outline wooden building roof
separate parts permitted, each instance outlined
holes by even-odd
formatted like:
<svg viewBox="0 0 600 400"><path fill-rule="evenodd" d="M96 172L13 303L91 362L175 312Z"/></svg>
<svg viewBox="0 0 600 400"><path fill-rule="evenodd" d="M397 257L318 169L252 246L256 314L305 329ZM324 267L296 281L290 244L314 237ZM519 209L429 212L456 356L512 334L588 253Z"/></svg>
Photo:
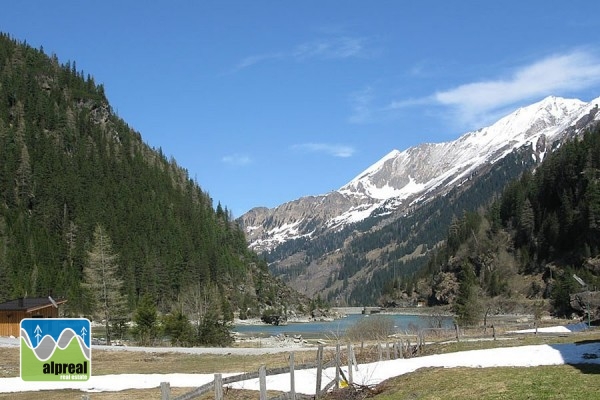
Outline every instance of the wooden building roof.
<svg viewBox="0 0 600 400"><path fill-rule="evenodd" d="M52 307L57 307L58 305L66 303L68 301L65 299L61 299L55 300L49 296L47 297L21 298L13 300L8 301L0 304L0 311L16 311L33 312L43 308Z"/></svg>

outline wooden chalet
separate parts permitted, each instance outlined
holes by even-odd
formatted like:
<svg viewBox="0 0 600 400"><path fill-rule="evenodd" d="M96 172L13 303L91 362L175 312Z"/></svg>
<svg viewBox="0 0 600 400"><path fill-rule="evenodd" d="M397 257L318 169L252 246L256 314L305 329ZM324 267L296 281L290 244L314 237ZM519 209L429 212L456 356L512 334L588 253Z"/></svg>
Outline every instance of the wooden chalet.
<svg viewBox="0 0 600 400"><path fill-rule="evenodd" d="M68 300L55 300L49 297L22 298L0 303L0 336L9 336L20 337L20 323L23 318L57 318L59 315L58 310L58 306L65 303Z"/></svg>

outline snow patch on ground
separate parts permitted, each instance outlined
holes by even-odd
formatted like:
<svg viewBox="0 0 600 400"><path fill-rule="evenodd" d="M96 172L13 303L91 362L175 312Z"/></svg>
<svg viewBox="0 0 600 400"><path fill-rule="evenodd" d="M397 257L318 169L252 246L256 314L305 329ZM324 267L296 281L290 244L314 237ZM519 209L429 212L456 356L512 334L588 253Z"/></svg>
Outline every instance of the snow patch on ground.
<svg viewBox="0 0 600 400"><path fill-rule="evenodd" d="M354 382L363 385L375 385L387 379L415 371L427 367L450 368L459 367L482 368L493 367L528 367L545 365L576 364L600 364L600 342L579 344L534 345L469 351L403 359L384 361L359 365L358 370L353 370ZM92 376L87 382L24 382L18 377L0 379L0 392L4 393L64 389L76 389L88 392L119 391L129 389L141 389L159 387L161 382L169 382L171 387L197 387L214 380L214 374L177 374L125 374ZM297 392L311 395L315 393L316 369L295 371L295 383ZM267 386L269 390L290 391L289 374L267 376ZM538 328L538 332L566 333L585 329L585 324L577 324L564 327ZM232 384L231 387L240 389L259 390L258 378ZM323 387L335 377L335 368L324 369ZM0 342L0 346L14 346L18 339L3 338ZM111 349L116 351L132 350L138 351L143 348L121 348ZM198 348L183 349L179 348L183 352L197 353ZM227 349L201 349L204 350L223 350L231 352L233 348ZM529 333L535 330L522 330L515 333ZM157 348L144 348L148 351L156 352ZM347 367L343 367L344 373L348 375ZM264 351L269 349L244 349ZM170 351L176 351L178 348L169 348ZM224 377L237 374L227 373Z"/></svg>

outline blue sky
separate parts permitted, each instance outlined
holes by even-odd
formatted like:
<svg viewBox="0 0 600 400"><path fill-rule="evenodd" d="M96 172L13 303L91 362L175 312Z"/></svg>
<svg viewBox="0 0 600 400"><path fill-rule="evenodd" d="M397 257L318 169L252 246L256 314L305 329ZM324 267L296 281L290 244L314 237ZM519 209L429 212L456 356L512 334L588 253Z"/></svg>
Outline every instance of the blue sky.
<svg viewBox="0 0 600 400"><path fill-rule="evenodd" d="M152 146L173 157L217 203L227 207L237 217L255 206L272 207L303 196L323 194L339 188L393 149L402 150L420 143L453 140L463 133L486 125L514 109L552 95L578 98L587 101L600 96L600 22L591 1L356 1L112 1L95 2L66 0L5 2L0 13L0 29L50 54L55 53L61 62L75 61L78 68L103 83L112 108Z"/></svg>

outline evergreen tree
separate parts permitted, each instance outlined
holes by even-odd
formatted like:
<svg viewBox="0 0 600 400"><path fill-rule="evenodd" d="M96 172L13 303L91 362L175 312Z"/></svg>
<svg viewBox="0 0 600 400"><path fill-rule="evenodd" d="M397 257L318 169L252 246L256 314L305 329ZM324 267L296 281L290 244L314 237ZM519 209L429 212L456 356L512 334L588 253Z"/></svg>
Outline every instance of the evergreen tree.
<svg viewBox="0 0 600 400"><path fill-rule="evenodd" d="M156 307L151 297L146 293L142 298L136 309L134 316L135 327L133 332L140 344L146 346L152 344L158 335L158 319Z"/></svg>
<svg viewBox="0 0 600 400"><path fill-rule="evenodd" d="M176 311L166 315L163 320L164 330L165 335L170 339L172 345L177 346L186 346L194 343L194 332L191 324L188 318L180 309Z"/></svg>
<svg viewBox="0 0 600 400"><path fill-rule="evenodd" d="M198 328L197 339L198 344L209 346L225 346L230 345L233 341L233 337L231 334L231 327L229 323L219 318L217 311L212 307L207 310Z"/></svg>
<svg viewBox="0 0 600 400"><path fill-rule="evenodd" d="M459 277L459 291L456 298L454 306L454 312L456 313L458 322L463 325L474 325L480 320L481 314L481 305L478 299L478 287L475 274L472 266L466 262L462 265Z"/></svg>

